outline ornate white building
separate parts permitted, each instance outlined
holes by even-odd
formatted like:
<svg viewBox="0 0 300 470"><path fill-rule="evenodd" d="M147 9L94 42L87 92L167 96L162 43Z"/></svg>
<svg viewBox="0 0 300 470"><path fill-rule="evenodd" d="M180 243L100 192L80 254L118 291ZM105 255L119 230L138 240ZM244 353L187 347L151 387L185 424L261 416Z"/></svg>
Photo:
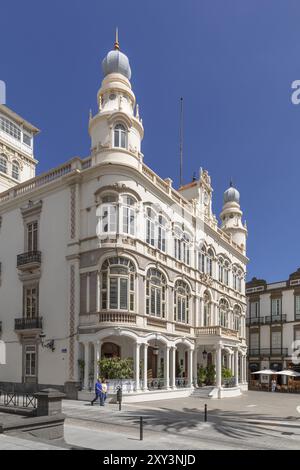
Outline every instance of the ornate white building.
<svg viewBox="0 0 300 470"><path fill-rule="evenodd" d="M98 110L95 115L90 114L91 156L81 159L77 157L42 175L34 177L36 161L33 155L33 137L39 130L4 106L0 107L0 251L1 272L0 303L1 338L6 344L7 364L0 367L0 387L11 388L54 386L63 389L71 396L81 378L85 389L97 377L99 358L116 356L134 359L134 382L135 397L150 396L152 388L158 388L168 396L179 388L190 394L197 379L197 368L213 363L216 367L216 382L212 397L238 394L247 387L246 376L245 277L247 228L242 222L238 191L232 187L225 191L221 229L212 210L212 186L208 172L200 169L198 179L176 190L172 186L172 179L162 179L145 164L141 148L144 131L139 109L130 83L131 73L128 58L121 52L117 40L114 49L107 54L102 64L104 77L97 95ZM223 388L221 369L223 365L231 369L235 378L233 388Z"/></svg>

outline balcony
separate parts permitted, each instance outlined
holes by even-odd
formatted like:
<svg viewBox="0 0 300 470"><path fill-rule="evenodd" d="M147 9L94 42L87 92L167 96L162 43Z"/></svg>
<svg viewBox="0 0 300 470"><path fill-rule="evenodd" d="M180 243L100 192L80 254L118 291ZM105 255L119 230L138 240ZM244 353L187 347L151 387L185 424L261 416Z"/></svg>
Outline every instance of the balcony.
<svg viewBox="0 0 300 470"><path fill-rule="evenodd" d="M248 326L264 324L265 322L265 318L263 317L248 317L246 320L246 325Z"/></svg>
<svg viewBox="0 0 300 470"><path fill-rule="evenodd" d="M15 330L18 331L25 330L29 330L42 329L42 317L36 317L34 318L16 318L15 321Z"/></svg>
<svg viewBox="0 0 300 470"><path fill-rule="evenodd" d="M17 255L17 268L21 270L26 270L39 268L41 264L41 252L39 251L32 251L28 252Z"/></svg>
<svg viewBox="0 0 300 470"><path fill-rule="evenodd" d="M257 348L255 349L249 349L248 356L251 357L259 357L263 356L272 357L276 357L281 356L279 357L284 357L288 356L288 348L260 348L262 349Z"/></svg>
<svg viewBox="0 0 300 470"><path fill-rule="evenodd" d="M223 327L219 326L209 326L207 327L201 327L195 328L195 336L200 336L204 335L213 336L223 336L228 338L229 337L237 339L238 337L238 331Z"/></svg>
<svg viewBox="0 0 300 470"><path fill-rule="evenodd" d="M268 324L279 323L283 323L287 321L287 315L272 315L270 316L266 316L265 319L265 323Z"/></svg>
<svg viewBox="0 0 300 470"><path fill-rule="evenodd" d="M136 322L136 315L132 313L126 312L103 312L99 313L99 322L102 323L109 323L128 324L126 323L135 324Z"/></svg>

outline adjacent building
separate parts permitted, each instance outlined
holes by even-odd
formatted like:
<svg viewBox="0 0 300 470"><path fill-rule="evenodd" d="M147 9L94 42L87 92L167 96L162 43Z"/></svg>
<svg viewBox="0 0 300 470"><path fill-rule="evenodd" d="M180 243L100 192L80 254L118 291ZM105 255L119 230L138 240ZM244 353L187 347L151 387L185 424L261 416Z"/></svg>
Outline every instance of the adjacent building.
<svg viewBox="0 0 300 470"><path fill-rule="evenodd" d="M300 360L294 352L300 348L300 270L300 269L290 275L288 280L268 284L265 280L254 278L246 284L247 304L247 334L249 371L249 380L253 379L251 373L265 368L275 370L280 370L288 368L292 368L296 370L300 370L299 364ZM299 340L299 346L294 342Z"/></svg>
<svg viewBox="0 0 300 470"><path fill-rule="evenodd" d="M175 191L170 178L162 179L145 164L141 148L144 131L140 110L130 83L131 71L127 56L121 52L117 39L114 49L108 53L102 63L104 77L97 95L97 112L90 114L88 127L91 140L91 154L84 158L75 158L42 175L35 176L36 161L33 155L33 140L38 130L6 107L0 106L0 260L1 266L0 309L1 335L7 346L7 364L0 369L0 384L2 388L38 388L53 386L65 390L71 397L80 382L85 389L97 376L99 359L113 357L132 358L134 362L133 388L137 394L147 394L153 388L171 391L183 386L189 391L197 381L197 370L202 365L212 364L216 366L215 397L229 394L231 390L222 388L222 366L230 367L235 378L231 393L236 394L247 387L246 374L246 302L245 287L247 227L242 221L238 190L231 186L225 192L220 227L212 209L213 189L208 171L200 169L198 178Z"/></svg>

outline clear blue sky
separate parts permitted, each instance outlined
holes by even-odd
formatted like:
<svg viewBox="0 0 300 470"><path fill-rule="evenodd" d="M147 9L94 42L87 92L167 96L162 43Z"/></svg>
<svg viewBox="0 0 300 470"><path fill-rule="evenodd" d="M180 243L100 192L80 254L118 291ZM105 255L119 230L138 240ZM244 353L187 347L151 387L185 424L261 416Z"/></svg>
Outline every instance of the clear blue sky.
<svg viewBox="0 0 300 470"><path fill-rule="evenodd" d="M0 4L1 31L0 78L7 84L7 105L43 130L36 140L36 156L39 161L39 173L57 165L74 156L88 157L90 145L87 129L89 108L96 109L96 94L102 79L100 63L113 44L115 26L119 27L121 48L129 57L132 70L132 83L139 105L145 129L143 148L145 162L163 177L169 176L178 184L179 98L183 95L185 103L184 152L184 178L186 183L201 165L211 174L214 191L214 211L218 215L221 211L223 191L227 188L231 175L241 194L241 205L248 224L248 254L251 260L248 267L248 277L257 276L272 281L284 279L300 266L299 251L300 218L299 213L300 189L300 107L291 103L291 82L300 78L300 2L296 0L127 0L102 1L98 0L11 0Z"/></svg>

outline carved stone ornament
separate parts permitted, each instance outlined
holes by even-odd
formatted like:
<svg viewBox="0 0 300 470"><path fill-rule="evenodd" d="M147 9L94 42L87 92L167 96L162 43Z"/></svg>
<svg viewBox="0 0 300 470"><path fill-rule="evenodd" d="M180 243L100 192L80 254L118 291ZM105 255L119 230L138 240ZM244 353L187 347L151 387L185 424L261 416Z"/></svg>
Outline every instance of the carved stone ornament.
<svg viewBox="0 0 300 470"><path fill-rule="evenodd" d="M212 286L213 282L213 281L212 277L208 274L204 273L200 273L200 279L202 283L208 286Z"/></svg>

